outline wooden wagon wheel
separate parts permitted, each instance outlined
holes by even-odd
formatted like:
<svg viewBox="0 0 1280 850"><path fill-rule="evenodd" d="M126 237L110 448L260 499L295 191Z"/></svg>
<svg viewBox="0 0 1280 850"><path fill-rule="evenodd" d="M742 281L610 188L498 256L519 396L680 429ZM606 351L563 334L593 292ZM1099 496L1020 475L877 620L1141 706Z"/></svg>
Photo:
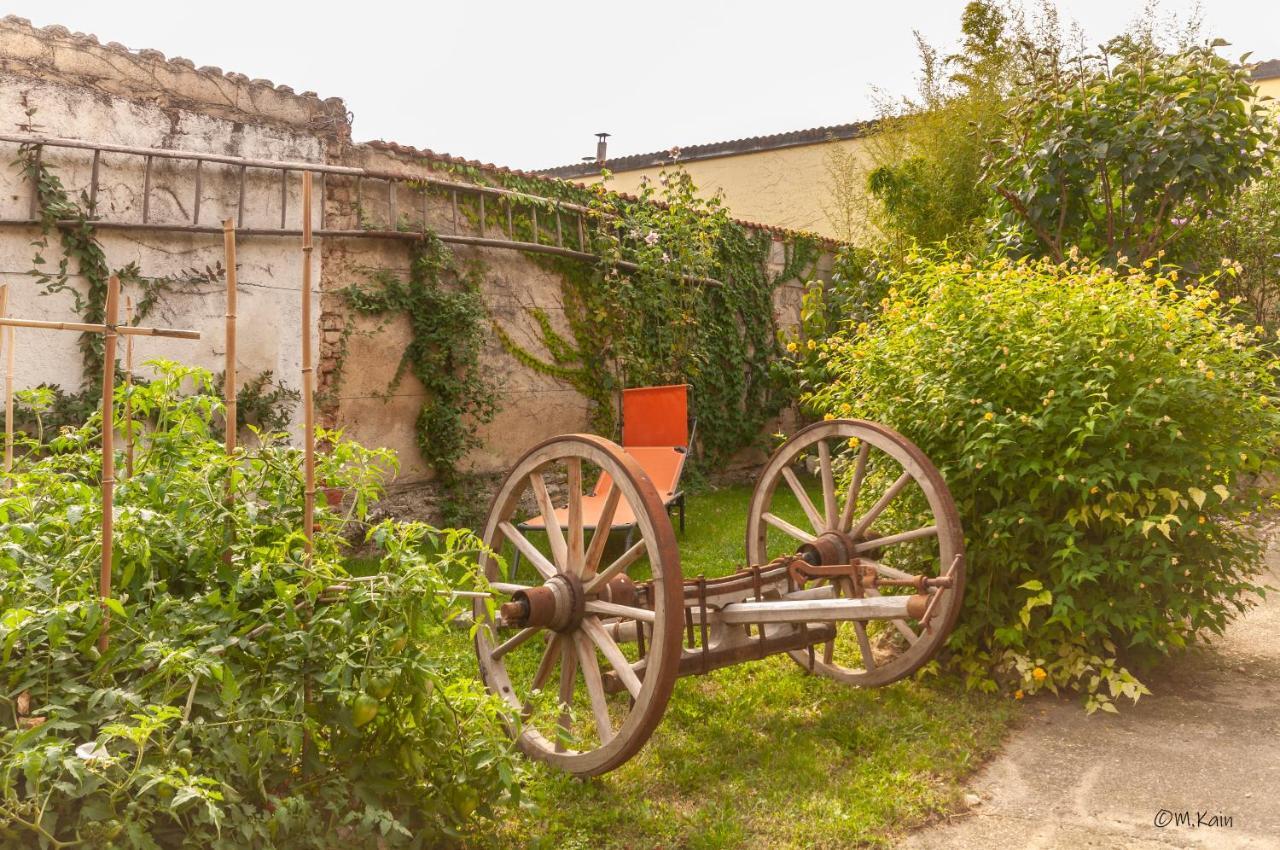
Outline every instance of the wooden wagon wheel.
<svg viewBox="0 0 1280 850"><path fill-rule="evenodd" d="M936 577L951 573L953 586L933 590L939 597L926 628L904 619L878 623L845 622L839 625L836 638L814 650L790 653L805 668L849 684L876 686L893 682L918 670L942 646L959 613L963 591L963 534L956 508L943 478L921 450L894 429L862 420L833 420L813 424L796 433L772 455L755 487L748 516L747 553L750 564L763 564L778 555L795 552L806 544L829 543L845 554L843 562L858 559L871 564L882 579L898 579L918 575ZM820 495L816 505L794 467L805 456L815 459ZM782 517L784 499L774 500L779 483L785 482L794 502L795 522ZM849 595L851 582L836 582L836 595ZM912 593L913 589L883 588L882 593ZM877 595L876 589L866 588L865 595Z"/></svg>
<svg viewBox="0 0 1280 850"><path fill-rule="evenodd" d="M511 564L516 550L535 568L543 584L520 584L502 574L499 560L486 554L481 567L504 603L498 624L490 619L482 599L474 606L479 628L475 642L481 673L488 688L506 701L520 718L511 729L524 753L577 775L599 775L621 765L644 745L662 717L677 677L683 609L682 583L676 539L660 498L643 469L615 444L593 435L567 435L550 439L531 450L516 464L497 493L484 529L484 543ZM583 479L597 473L611 478L595 532L584 529ZM636 520L636 542L611 560L605 558L613 518L629 516ZM543 530L524 532L519 529L521 510L539 519ZM549 486L562 476L568 490L557 508ZM513 628L499 629L510 611L523 612ZM543 691L558 666L558 685ZM606 679L622 684L612 695ZM650 580L637 591L635 581Z"/></svg>

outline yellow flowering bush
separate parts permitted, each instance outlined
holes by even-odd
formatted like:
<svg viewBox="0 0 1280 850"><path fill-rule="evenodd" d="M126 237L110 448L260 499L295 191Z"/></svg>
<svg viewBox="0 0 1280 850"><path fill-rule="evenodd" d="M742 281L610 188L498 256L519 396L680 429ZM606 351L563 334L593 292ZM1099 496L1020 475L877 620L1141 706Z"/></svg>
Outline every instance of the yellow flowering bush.
<svg viewBox="0 0 1280 850"><path fill-rule="evenodd" d="M805 398L817 415L853 415L886 423L912 438L941 468L958 503L967 534L968 555L965 609L949 646L972 686L1030 693L1069 687L1086 693L1088 710L1114 710L1113 698L1136 698L1147 691L1130 671L1216 631L1247 606L1258 569L1260 545L1246 522L1259 499L1249 484L1269 464L1280 433L1273 354L1213 296L1212 279L1178 288L1173 275L1151 267L1116 271L1086 262L995 260L973 267L954 259L910 258L885 300L879 320L868 327L849 326L828 342L827 379Z"/></svg>

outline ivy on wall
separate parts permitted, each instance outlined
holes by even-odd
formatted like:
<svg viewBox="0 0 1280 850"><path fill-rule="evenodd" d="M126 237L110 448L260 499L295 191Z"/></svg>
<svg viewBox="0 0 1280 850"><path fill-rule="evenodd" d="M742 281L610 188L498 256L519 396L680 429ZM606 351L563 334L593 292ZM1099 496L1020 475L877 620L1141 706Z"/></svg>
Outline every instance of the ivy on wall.
<svg viewBox="0 0 1280 850"><path fill-rule="evenodd" d="M387 270L373 270L367 283L349 285L341 292L353 311L360 315L385 317L382 326L397 315L408 319L411 333L387 393L394 393L406 374L412 374L425 388L425 396L415 421L417 444L424 460L430 467L442 492L441 508L445 524L458 525L470 519L474 504L470 477L459 467L466 453L480 444L472 425L490 421L496 411L496 390L492 381L479 366L485 338L487 312L479 292L480 267L472 266L460 270L450 250L432 233L413 243L409 274L404 280Z"/></svg>
<svg viewBox="0 0 1280 850"><path fill-rule="evenodd" d="M76 200L55 172L41 159L39 145L21 144L17 162L22 176L35 191L41 234L35 242L31 274L47 293L69 293L74 311L82 322L99 324L104 321L109 276L113 274L97 236L92 205L85 191ZM78 341L82 362L82 387L73 394L56 385L42 385L52 403L35 406L19 405L16 427L20 430L38 429L55 434L61 425L82 423L97 407L101 397L101 375L104 363L104 342L101 334L83 333ZM249 378L238 388L238 427L252 424L270 429L286 427L289 417L288 411L300 398L300 393L277 379L270 369ZM122 283L136 293L132 323L138 325L154 310L163 296L179 284L225 284L225 271L220 262L203 268L186 269L172 276L146 276L135 261L114 271ZM55 265L48 258L55 233L59 256ZM70 283L71 277L78 274L85 282L84 292ZM27 109L29 119L35 110Z"/></svg>
<svg viewBox="0 0 1280 850"><path fill-rule="evenodd" d="M638 199L625 199L600 186L580 190L594 214L590 250L601 259L595 264L539 257L537 261L560 274L569 337L556 332L545 313L532 309L544 355L527 350L495 323L496 335L510 354L525 365L570 383L593 403L593 428L604 434L615 433L615 394L623 387L689 382L698 421L703 464L710 469L722 467L735 452L757 440L765 423L790 401L790 377L782 362L772 295L779 282L800 277L813 267L819 253L817 238L799 237L788 247L784 267L776 276L768 273L769 234L750 231L730 218L719 198L701 199L687 172L674 168L663 172L656 184L645 184Z"/></svg>

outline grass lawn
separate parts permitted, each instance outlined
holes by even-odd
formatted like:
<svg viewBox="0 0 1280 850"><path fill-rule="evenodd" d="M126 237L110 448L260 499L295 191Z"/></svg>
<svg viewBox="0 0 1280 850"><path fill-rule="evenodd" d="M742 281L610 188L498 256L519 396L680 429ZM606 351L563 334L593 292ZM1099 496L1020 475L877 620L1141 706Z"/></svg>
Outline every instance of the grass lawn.
<svg viewBox="0 0 1280 850"><path fill-rule="evenodd" d="M475 839L474 846L512 848L828 848L884 845L900 832L956 805L959 782L996 748L1015 711L1009 701L966 692L953 679L934 677L866 691L807 674L787 657L774 657L679 681L661 725L639 755L614 772L584 782L535 763L526 789L527 805ZM679 541L684 575L729 573L742 564L749 488L735 487L689 495L688 528ZM473 657L470 646L460 639L457 651Z"/></svg>

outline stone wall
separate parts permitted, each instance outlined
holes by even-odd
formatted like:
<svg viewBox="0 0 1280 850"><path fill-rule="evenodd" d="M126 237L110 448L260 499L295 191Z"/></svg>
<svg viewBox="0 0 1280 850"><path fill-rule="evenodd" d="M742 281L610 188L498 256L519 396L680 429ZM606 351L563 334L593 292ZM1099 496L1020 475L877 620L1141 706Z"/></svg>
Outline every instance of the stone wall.
<svg viewBox="0 0 1280 850"><path fill-rule="evenodd" d="M134 52L56 27L37 30L18 18L0 20L0 133L31 132L92 142L350 166L421 178L457 159L386 143L351 144L349 115L342 102L205 67L150 51ZM400 489L414 489L430 480L415 443L414 420L423 398L422 387L408 374L393 394L386 394L408 336L407 321L357 320L346 344L341 384L333 382L348 315L338 290L380 268L407 274L408 241L363 235L319 239L314 264L319 306L315 331L321 392L330 391L323 424L342 426L359 441L395 449L401 457ZM112 269L137 261L145 276L178 276L149 322L201 330L200 342L139 339L137 358L166 357L222 370L224 301L221 284L183 282L183 270L216 265L223 257L220 234L176 231L123 231L104 228L97 231ZM243 235L238 243L240 292L238 368L243 380L269 368L293 387L299 386L301 254L297 237ZM479 432L484 444L467 459L475 473L501 473L525 448L550 435L588 428L589 402L562 382L517 363L494 339L484 353L484 367L501 381L501 405L496 419ZM482 295L492 315L516 341L536 351L539 332L528 311L538 307L565 331L560 279L535 259L515 249L454 245L459 260L483 262ZM11 314L31 318L74 319L73 295L45 296L30 275L36 227L7 224L0 228L0 281L12 285ZM74 389L82 380L75 334L22 330L19 337L18 387L50 382ZM98 205L101 218L116 222L141 221L143 157L103 155ZM196 191L193 162L155 159L152 164L149 222L189 223ZM239 167L205 165L201 180L200 225L212 225L239 214ZM248 172L242 221L245 227L279 227L282 201L278 172ZM30 215L31 189L11 165L18 145L0 141L0 219L24 219ZM330 228L358 228L373 199L357 212L349 181L332 179L317 187L316 222L322 205ZM43 157L76 193L88 186L92 163L90 151L44 148ZM777 316L784 326L797 320L801 283L791 280L776 290ZM440 227L450 212L438 198L403 215L408 225ZM300 227L299 180L286 185L286 226ZM781 269L786 232L774 230L770 266ZM83 292L86 282L72 270L71 282ZM504 170L465 162L493 175ZM56 234L48 256L57 263ZM743 465L760 460L744 454Z"/></svg>

